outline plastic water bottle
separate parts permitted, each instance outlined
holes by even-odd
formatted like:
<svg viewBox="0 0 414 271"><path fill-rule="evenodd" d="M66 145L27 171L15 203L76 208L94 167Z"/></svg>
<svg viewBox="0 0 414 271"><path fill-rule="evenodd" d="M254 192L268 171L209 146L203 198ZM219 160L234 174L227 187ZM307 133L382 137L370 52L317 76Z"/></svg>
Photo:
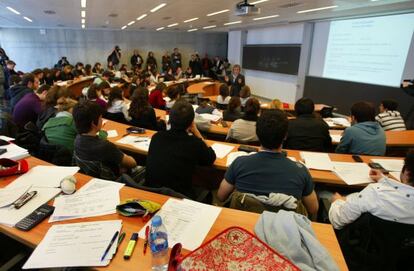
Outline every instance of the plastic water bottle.
<svg viewBox="0 0 414 271"><path fill-rule="evenodd" d="M149 239L152 256L152 270L159 271L163 271L167 270L168 266L168 239L167 232L165 227L162 223L162 220L160 216L154 216L151 223L151 227Z"/></svg>

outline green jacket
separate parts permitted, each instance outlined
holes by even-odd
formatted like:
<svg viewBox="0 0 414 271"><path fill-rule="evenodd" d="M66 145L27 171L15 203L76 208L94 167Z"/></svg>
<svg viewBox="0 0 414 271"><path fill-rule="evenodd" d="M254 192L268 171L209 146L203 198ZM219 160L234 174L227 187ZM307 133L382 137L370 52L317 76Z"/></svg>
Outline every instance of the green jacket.
<svg viewBox="0 0 414 271"><path fill-rule="evenodd" d="M74 121L72 117L69 112L66 116L59 116L49 119L45 124L42 129L44 132L49 142L53 144L61 145L67 148L71 151L75 150L74 149L74 141L77 134Z"/></svg>

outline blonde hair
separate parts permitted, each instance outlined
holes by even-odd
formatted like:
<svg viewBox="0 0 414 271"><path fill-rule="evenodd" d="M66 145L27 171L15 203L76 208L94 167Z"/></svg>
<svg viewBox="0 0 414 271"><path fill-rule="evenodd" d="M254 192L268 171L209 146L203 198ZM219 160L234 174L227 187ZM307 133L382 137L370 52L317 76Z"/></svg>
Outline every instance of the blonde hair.
<svg viewBox="0 0 414 271"><path fill-rule="evenodd" d="M273 109L278 109L283 110L283 106L282 102L278 99L275 99L271 101L270 104L270 108Z"/></svg>
<svg viewBox="0 0 414 271"><path fill-rule="evenodd" d="M65 102L60 103L57 105L57 109L59 112L68 111L74 107L77 103L77 101L69 98L67 98L63 101Z"/></svg>

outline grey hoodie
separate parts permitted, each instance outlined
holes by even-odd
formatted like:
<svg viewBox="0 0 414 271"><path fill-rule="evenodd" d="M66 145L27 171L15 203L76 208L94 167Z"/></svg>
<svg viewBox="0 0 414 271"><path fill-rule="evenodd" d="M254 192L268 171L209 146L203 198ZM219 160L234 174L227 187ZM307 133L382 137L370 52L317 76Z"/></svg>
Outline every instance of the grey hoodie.
<svg viewBox="0 0 414 271"><path fill-rule="evenodd" d="M339 144L336 149L336 153L347 153L356 154L373 155L377 155L381 156L385 155L386 147L386 142L385 133L381 126L377 122L371 121L364 122L358 123L346 129L345 130Z"/></svg>

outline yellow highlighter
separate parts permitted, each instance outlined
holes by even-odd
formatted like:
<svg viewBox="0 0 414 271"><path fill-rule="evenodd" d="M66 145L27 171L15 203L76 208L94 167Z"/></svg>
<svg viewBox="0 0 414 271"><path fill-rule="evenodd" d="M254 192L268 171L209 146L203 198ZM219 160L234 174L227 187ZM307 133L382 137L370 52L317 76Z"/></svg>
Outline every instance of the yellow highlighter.
<svg viewBox="0 0 414 271"><path fill-rule="evenodd" d="M129 241L126 249L124 253L124 259L128 259L130 258L132 254L136 244L138 241L138 233L133 233Z"/></svg>

